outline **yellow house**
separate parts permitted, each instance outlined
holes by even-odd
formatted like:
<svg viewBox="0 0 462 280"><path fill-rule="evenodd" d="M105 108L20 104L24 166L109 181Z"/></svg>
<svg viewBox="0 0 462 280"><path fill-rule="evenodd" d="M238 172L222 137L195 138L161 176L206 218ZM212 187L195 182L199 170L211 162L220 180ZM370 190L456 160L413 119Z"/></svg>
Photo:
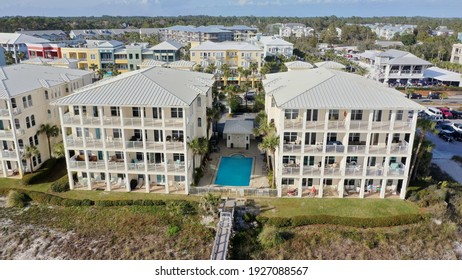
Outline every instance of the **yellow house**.
<svg viewBox="0 0 462 280"><path fill-rule="evenodd" d="M100 69L101 66L100 61L98 50L98 48L62 48L61 50L63 58L75 59L78 60L78 67L79 69L83 69L87 70L92 68L89 67L93 64L97 65L99 67L96 69Z"/></svg>

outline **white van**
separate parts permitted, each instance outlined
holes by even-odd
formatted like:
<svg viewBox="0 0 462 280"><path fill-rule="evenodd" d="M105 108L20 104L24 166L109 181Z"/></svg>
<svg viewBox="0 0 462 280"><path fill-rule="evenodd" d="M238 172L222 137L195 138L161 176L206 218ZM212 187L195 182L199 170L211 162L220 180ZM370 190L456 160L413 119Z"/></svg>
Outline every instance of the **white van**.
<svg viewBox="0 0 462 280"><path fill-rule="evenodd" d="M433 120L442 120L443 118L442 112L438 109L433 107L427 107L427 110L426 108L425 113Z"/></svg>

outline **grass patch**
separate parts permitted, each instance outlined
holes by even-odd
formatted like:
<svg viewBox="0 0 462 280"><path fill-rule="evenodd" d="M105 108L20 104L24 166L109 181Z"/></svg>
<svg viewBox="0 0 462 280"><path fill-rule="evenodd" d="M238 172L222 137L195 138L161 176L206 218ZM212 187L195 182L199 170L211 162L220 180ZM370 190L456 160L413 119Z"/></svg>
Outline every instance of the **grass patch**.
<svg viewBox="0 0 462 280"><path fill-rule="evenodd" d="M395 199L330 199L326 198L318 199L299 199L281 198L272 200L268 199L256 200L258 204L262 205L262 211L261 216L268 217L283 217L287 218L297 216L323 215L327 215L343 217L370 218L386 217L400 215L406 215L421 214L421 209L411 202Z"/></svg>

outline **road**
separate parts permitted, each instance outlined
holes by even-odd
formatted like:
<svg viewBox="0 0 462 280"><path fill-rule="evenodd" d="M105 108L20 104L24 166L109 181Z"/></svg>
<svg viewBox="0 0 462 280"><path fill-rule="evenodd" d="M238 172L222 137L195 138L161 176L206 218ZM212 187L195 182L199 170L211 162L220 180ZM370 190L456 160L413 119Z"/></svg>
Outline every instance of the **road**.
<svg viewBox="0 0 462 280"><path fill-rule="evenodd" d="M453 155L457 155L462 156L462 142L455 141L451 143L444 141L436 135L432 133L427 133L426 138L434 144L435 144L435 148L433 150L433 155L432 162L438 165L441 169L449 175L456 181L462 184L462 168L460 164L452 160Z"/></svg>

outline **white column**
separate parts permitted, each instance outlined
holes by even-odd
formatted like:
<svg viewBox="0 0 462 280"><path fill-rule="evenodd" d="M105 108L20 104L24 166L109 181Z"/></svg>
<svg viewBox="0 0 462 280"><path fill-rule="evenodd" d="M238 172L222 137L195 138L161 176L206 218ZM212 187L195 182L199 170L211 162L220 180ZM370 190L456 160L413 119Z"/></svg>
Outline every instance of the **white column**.
<svg viewBox="0 0 462 280"><path fill-rule="evenodd" d="M68 169L67 173L69 182L69 186L70 190L73 190L75 187L75 183L73 179L72 173L73 172Z"/></svg>
<svg viewBox="0 0 462 280"><path fill-rule="evenodd" d="M302 177L298 178L298 197L302 197L302 178L300 178ZM301 170L303 169L301 168L300 168Z"/></svg>
<svg viewBox="0 0 462 280"><path fill-rule="evenodd" d="M386 188L387 183L387 179L385 178L383 178L381 182L381 185L380 198L385 198Z"/></svg>
<svg viewBox="0 0 462 280"><path fill-rule="evenodd" d="M323 181L325 179L321 177L320 180L318 195L319 198L322 198L323 196ZM322 172L323 174L323 171Z"/></svg>
<svg viewBox="0 0 462 280"><path fill-rule="evenodd" d="M360 188L359 198L364 198L364 194L365 188L366 179L362 178L364 179L361 179L361 183Z"/></svg>
<svg viewBox="0 0 462 280"><path fill-rule="evenodd" d="M146 193L150 193L150 187L149 174L145 173L145 183L144 181L145 185ZM145 161L145 166L146 164L146 159Z"/></svg>
<svg viewBox="0 0 462 280"><path fill-rule="evenodd" d="M6 162L2 160L1 162L3 173L3 177L7 178L8 176L8 172L6 164Z"/></svg>
<svg viewBox="0 0 462 280"><path fill-rule="evenodd" d="M343 198L344 194L344 177L343 177L339 180L338 187L339 198Z"/></svg>

